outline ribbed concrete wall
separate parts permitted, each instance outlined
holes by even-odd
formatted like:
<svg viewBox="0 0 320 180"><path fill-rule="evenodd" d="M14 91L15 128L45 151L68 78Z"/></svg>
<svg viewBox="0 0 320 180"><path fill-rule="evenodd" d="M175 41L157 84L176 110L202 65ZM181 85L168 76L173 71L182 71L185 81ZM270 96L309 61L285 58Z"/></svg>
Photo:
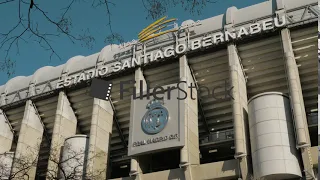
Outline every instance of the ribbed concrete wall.
<svg viewBox="0 0 320 180"><path fill-rule="evenodd" d="M280 93L264 93L253 97L249 101L249 113L250 135L254 175L255 179L261 179L265 178L269 180L298 178L301 177L301 170L299 164L294 134L290 103L289 99Z"/></svg>

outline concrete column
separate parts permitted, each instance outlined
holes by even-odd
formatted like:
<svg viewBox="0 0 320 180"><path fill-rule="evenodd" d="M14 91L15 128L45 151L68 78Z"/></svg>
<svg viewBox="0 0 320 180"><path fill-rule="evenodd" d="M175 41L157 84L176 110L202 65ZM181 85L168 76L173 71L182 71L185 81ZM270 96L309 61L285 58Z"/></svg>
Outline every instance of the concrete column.
<svg viewBox="0 0 320 180"><path fill-rule="evenodd" d="M24 114L21 124L21 126L17 146L13 163L13 168L12 173L15 174L15 178L22 177L27 177L30 179L35 179L38 156L43 135L44 128L40 118L36 113L36 111L33 105L31 99L26 102ZM28 170L24 169L28 166Z"/></svg>
<svg viewBox="0 0 320 180"><path fill-rule="evenodd" d="M228 47L229 72L231 88L233 86L232 93L232 107L234 127L234 132L235 154L235 158L239 160L240 165L241 175L242 179L250 179L252 172L250 164L249 152L249 148L248 143L249 136L247 128L248 119L247 114L248 110L247 101L247 95L246 82L240 62L240 60L236 48L234 44L230 44Z"/></svg>
<svg viewBox="0 0 320 180"><path fill-rule="evenodd" d="M251 179L251 174L250 161L248 157L249 152L247 151L250 149L247 142L249 139L246 126L247 122L247 99L246 82L243 73L239 58L234 44L230 44L228 47L229 65L230 83L233 88L232 93L233 98L232 102L233 118L234 123L235 153L235 158L239 160L241 175L242 179ZM224 29L230 32L235 32L234 25L234 20L236 16L236 11L239 11L234 7L229 7L226 13L226 24Z"/></svg>
<svg viewBox="0 0 320 180"><path fill-rule="evenodd" d="M309 133L307 123L306 115L301 86L298 68L297 66L292 48L290 33L288 29L284 29L281 31L284 53L285 53L287 73L290 91L291 102L293 110L297 136L297 140L298 146L309 144L310 145Z"/></svg>
<svg viewBox="0 0 320 180"><path fill-rule="evenodd" d="M88 179L94 177L100 179L106 179L107 168L108 162L108 158L109 146L112 132L113 120L114 113L111 105L109 101L101 100L95 98L93 103L93 109L91 123L89 142L89 149L88 162L87 175Z"/></svg>
<svg viewBox="0 0 320 180"><path fill-rule="evenodd" d="M133 178L132 179L138 180L142 180L143 173L141 167L140 168L140 163L138 157L132 157L130 165L130 171L129 175Z"/></svg>
<svg viewBox="0 0 320 180"><path fill-rule="evenodd" d="M186 56L182 56L179 60L180 74L180 81L184 81L188 82L181 87L187 92L187 98L184 100L182 100L185 105L185 109L181 109L181 111L184 111L185 117L184 121L185 127L185 146L181 149L180 156L180 167L184 168L185 174L186 179L198 179L192 175L192 167L200 164L199 138L198 125L198 109L197 92L193 88L192 95L193 99L191 99L191 92L188 87L192 82L194 87L196 82L194 82Z"/></svg>
<svg viewBox="0 0 320 180"><path fill-rule="evenodd" d="M140 93L141 85L140 83L142 83L143 91L146 90L147 84L146 86L146 81L144 77L143 73L141 69L141 67L140 67L136 69L135 72L135 79L136 83L135 85L137 94L139 91Z"/></svg>
<svg viewBox="0 0 320 180"><path fill-rule="evenodd" d="M57 162L60 162L61 148L64 144L65 139L71 136L75 135L76 131L77 119L75 115L68 99L65 93L61 91L59 94L57 109L56 111L53 131L51 143L50 157L49 158L47 176L48 179L58 177L58 166Z"/></svg>
<svg viewBox="0 0 320 180"><path fill-rule="evenodd" d="M87 157L88 145L88 136L86 135L76 135L68 138L65 141L63 148L61 160L62 164L61 164L63 171L60 171L60 174L59 179L65 180L70 179L76 180L93 179L101 179L98 176L94 177L85 178L86 161ZM74 158L69 158L72 157Z"/></svg>
<svg viewBox="0 0 320 180"><path fill-rule="evenodd" d="M0 154L2 154L6 152L10 151L12 144L13 138L14 136L13 131L3 111L0 108L0 145L1 143L0 150Z"/></svg>
<svg viewBox="0 0 320 180"><path fill-rule="evenodd" d="M140 166L139 159L138 157L132 157L130 167L130 176L137 180L142 180L142 170ZM146 81L144 77L143 72L141 68L142 67L138 67L135 71L135 79L136 83L135 85L137 94L138 92L139 94L141 88L140 83L142 83L143 91L146 90L147 84L146 86Z"/></svg>
<svg viewBox="0 0 320 180"><path fill-rule="evenodd" d="M289 29L285 28L286 29L281 30L281 34L284 52L285 54L285 59L286 69L289 87L291 107L293 112L293 117L295 129L297 145L297 148L301 150L302 158L305 173L307 179L314 179L313 165L310 153L310 145L311 147L307 121L301 85L298 68L295 59L292 47L291 38Z"/></svg>

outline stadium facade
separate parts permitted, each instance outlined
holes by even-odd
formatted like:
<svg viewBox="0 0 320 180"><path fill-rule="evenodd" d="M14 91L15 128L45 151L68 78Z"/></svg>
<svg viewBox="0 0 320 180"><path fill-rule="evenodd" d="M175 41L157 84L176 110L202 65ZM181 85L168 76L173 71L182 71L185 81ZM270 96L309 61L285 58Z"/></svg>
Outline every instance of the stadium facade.
<svg viewBox="0 0 320 180"><path fill-rule="evenodd" d="M318 2L314 0L272 0L241 9L234 7L228 8L225 14L198 21L186 20L179 26L173 24L172 31L143 42L135 41L119 45L108 45L98 53L86 57L76 56L68 60L65 64L55 67L43 67L30 76L15 77L0 87L0 160L8 168L7 176L20 170L22 156L36 160L26 173L30 179L47 179L64 171L69 172L78 161L82 162L79 172L72 179L81 178L99 172L95 179L273 179L316 179L318 172L318 87L317 34ZM90 83L93 78L100 78L112 83L111 95L109 101L90 97ZM132 99L133 94L146 92L147 88L162 91L161 99ZM61 165L72 153L84 150L83 155L67 165ZM172 97L179 96L181 92L186 92L187 99L168 98L167 94L171 93ZM188 84L194 84L197 91L190 92ZM181 87L168 90L168 86L176 85L181 82Z"/></svg>

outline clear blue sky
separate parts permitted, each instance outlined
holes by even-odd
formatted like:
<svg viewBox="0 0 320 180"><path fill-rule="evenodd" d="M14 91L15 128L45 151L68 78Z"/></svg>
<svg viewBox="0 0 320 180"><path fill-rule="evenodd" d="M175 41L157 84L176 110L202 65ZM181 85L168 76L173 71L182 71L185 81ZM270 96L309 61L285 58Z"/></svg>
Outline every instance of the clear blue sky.
<svg viewBox="0 0 320 180"><path fill-rule="evenodd" d="M50 52L44 50L37 42L28 40L27 35L25 38L28 42L21 41L19 45L19 54L17 54L17 48L12 49L9 58L16 60L15 74L10 77L4 72L0 72L0 85L4 84L10 79L16 76L27 76L31 75L38 69L44 66L56 66L64 63L70 58L77 55L81 55L86 56L100 51L105 46L104 39L109 33L108 29L106 25L108 21L106 17L104 8L100 8L94 9L90 7L90 3L76 3L68 14L73 20L73 32L77 33L83 29L90 28L90 32L94 36L96 40L92 48L82 47L80 43L74 44L67 38L63 36L58 38L54 38L51 42L52 46L57 52L61 58L61 60L55 57L50 60ZM141 0L111 0L116 3L115 7L111 7L113 30L122 35L125 41L130 41L137 38L137 34L146 26L154 21L151 19L146 19L147 13L143 7ZM168 17L178 18L178 24L187 19L200 20L225 13L228 7L233 6L241 8L262 2L267 0L219 0L214 4L208 4L202 11L201 15L193 15L185 11L179 6L170 9L167 13ZM17 2L4 5L0 5L0 21L2 26L0 26L0 33L5 32L17 22L18 18ZM63 0L45 1L35 0L36 3L39 2L39 6L46 10L52 18L57 17L62 12L61 8L71 1ZM32 17L39 23L39 28L46 32L53 31L55 27L49 24L43 19L35 12ZM0 61L4 56L3 48L0 53Z"/></svg>

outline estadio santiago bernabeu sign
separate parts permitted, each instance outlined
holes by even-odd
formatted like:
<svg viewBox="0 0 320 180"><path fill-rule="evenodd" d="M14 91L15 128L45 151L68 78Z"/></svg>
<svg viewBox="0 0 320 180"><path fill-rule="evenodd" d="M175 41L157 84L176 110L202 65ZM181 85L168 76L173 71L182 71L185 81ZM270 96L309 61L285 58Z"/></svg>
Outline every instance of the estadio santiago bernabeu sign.
<svg viewBox="0 0 320 180"><path fill-rule="evenodd" d="M174 38L176 42L175 45L168 46L155 51L146 52L146 46L140 42L136 41L135 43L131 44L132 48L129 50L129 54L132 54L132 58L121 61L116 61L111 63L111 65L106 65L99 67L95 69L88 70L79 74L71 75L65 78L58 81L56 87L57 89L69 86L87 80L97 77L106 75L110 73L114 73L131 68L163 59L181 55L189 51L194 51L201 48L206 48L222 43L228 42L233 40L240 39L246 36L258 34L265 31L268 31L283 27L286 25L286 20L285 16L277 18L270 18L265 20L261 22L253 23L248 26L244 27L239 27L237 31L232 32L228 31L217 32L212 34L205 34L202 38L192 39L194 35L188 32L185 38L183 38L187 40L181 40L178 35L181 31L194 26L201 26L201 20L195 23L189 27L182 27L172 30L166 32L170 33L174 33L176 37ZM135 56L132 49L138 46L142 46L143 55ZM118 56L117 54L114 56Z"/></svg>
<svg viewBox="0 0 320 180"><path fill-rule="evenodd" d="M159 151L171 148L176 148L184 146L184 111L179 111L184 108L184 101L180 101L176 98L172 97L180 97L178 89L171 89L170 94L170 98L168 99L167 91L162 95L163 99L154 99L152 95L149 99L146 95L142 98L133 99L131 102L131 106L129 136L128 154L129 156L146 153L153 151ZM169 86L173 87L174 85L163 86L164 90Z"/></svg>

